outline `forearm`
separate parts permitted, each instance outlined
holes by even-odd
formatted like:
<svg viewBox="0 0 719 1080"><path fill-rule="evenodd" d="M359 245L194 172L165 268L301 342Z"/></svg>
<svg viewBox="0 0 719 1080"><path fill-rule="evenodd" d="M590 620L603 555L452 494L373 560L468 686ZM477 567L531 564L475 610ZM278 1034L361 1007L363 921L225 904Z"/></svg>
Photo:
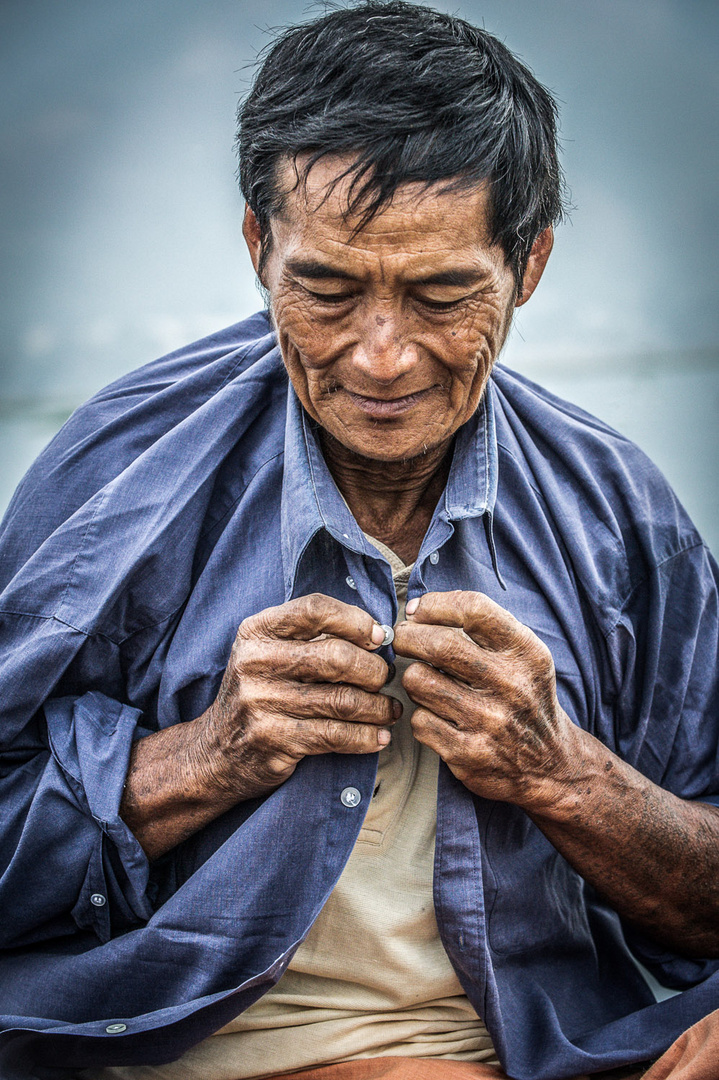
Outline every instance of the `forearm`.
<svg viewBox="0 0 719 1080"><path fill-rule="evenodd" d="M206 713L195 721L178 724L136 741L133 747L119 814L136 837L150 860L155 859L229 809L243 798L242 790L233 790L219 780L215 764L212 738Z"/></svg>
<svg viewBox="0 0 719 1080"><path fill-rule="evenodd" d="M526 808L531 818L563 856L601 893L618 913L660 943L684 955L707 958L719 956L719 810L708 804L684 801L655 785L585 732L576 728L575 770L571 780L558 784L552 798Z"/></svg>

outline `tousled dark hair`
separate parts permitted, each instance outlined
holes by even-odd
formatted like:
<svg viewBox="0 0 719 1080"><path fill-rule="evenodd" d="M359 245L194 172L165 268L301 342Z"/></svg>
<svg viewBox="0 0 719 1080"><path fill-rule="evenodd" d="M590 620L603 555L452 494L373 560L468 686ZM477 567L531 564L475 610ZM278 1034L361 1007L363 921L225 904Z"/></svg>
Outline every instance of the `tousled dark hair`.
<svg viewBox="0 0 719 1080"><path fill-rule="evenodd" d="M556 105L552 96L498 39L463 20L404 0L368 0L285 30L265 51L251 89L238 111L239 176L242 192L261 229L263 261L271 249L271 217L280 211L282 194L278 186L278 163L304 158L297 182L303 182L316 161L329 155L349 156L350 164L342 175L352 177L347 212L359 215L360 228L389 203L400 185L416 181L428 186L441 181L454 190L472 187L486 180L490 188L490 240L502 247L519 289L532 245L539 232L562 217L563 185L557 150Z"/></svg>

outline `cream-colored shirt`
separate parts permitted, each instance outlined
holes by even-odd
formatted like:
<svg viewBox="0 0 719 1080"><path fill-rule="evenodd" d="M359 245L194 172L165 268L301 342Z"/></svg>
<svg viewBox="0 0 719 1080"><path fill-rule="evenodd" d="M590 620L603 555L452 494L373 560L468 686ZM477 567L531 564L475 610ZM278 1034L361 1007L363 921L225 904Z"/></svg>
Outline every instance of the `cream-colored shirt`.
<svg viewBox="0 0 719 1080"><path fill-rule="evenodd" d="M103 1069L83 1073L84 1080L246 1080L333 1062L380 1056L422 1057L498 1063L489 1035L463 991L440 940L433 906L433 866L435 839L438 757L413 737L409 719L414 707L401 686L401 677L409 662L397 657L395 677L385 690L403 702L404 714L394 727L391 745L380 752L375 791L353 852L332 894L277 985L232 1022L170 1065ZM368 536L391 564L402 618L410 570L390 549Z"/></svg>

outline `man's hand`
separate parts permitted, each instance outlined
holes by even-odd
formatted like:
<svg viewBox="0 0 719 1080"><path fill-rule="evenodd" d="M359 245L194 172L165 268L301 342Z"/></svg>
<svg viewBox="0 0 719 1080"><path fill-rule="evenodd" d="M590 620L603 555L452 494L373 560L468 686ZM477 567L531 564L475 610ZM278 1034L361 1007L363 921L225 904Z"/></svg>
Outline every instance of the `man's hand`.
<svg viewBox="0 0 719 1080"><path fill-rule="evenodd" d="M366 611L317 593L260 612L243 621L239 629L217 698L210 708L194 721L173 726L138 741L133 747L121 814L151 859L158 856L239 802L266 794L287 780L302 757L330 752L362 754L376 752L390 741L389 728L401 713L401 703L380 692L388 677L388 665L375 652L385 634Z"/></svg>
<svg viewBox="0 0 719 1080"><path fill-rule="evenodd" d="M677 953L697 957L719 957L719 810L711 805L681 799L651 782L586 731L573 724L557 703L552 655L534 634L486 596L471 592L431 593L408 605L408 621L396 626L394 644L397 653L421 661L408 667L402 683L418 707L410 718L416 738L434 749L466 787L484 797L517 803L576 870L599 891L622 916Z"/></svg>
<svg viewBox="0 0 719 1080"><path fill-rule="evenodd" d="M216 782L226 790L247 798L268 793L290 777L301 757L331 752L360 754L376 752L390 741L389 728L401 714L401 703L379 692L388 678L388 665L374 651L383 640L383 631L366 612L321 594L314 594L262 611L241 623L217 699L205 715L204 751L217 762Z"/></svg>
<svg viewBox="0 0 719 1080"><path fill-rule="evenodd" d="M415 736L442 757L453 772L470 790L484 797L544 809L565 791L576 765L576 729L557 701L554 665L548 648L525 626L483 594L472 592L426 593L416 607L410 602L407 621L396 626L394 646L397 653L421 661L408 667L402 682L409 696L418 706L411 719Z"/></svg>

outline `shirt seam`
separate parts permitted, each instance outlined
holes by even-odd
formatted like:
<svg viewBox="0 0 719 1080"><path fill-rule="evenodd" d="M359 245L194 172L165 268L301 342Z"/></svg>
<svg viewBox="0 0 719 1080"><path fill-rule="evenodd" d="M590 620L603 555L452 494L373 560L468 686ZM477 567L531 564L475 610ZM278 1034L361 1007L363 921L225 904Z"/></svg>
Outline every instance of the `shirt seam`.
<svg viewBox="0 0 719 1080"><path fill-rule="evenodd" d="M648 572L643 575L641 579L634 584L622 602L616 619L610 628L602 632L605 639L609 638L617 629L628 604L637 591L646 584L651 574L657 572L669 563L692 551L699 549L707 549L702 539L694 540L678 550L668 555L658 562L653 564Z"/></svg>
<svg viewBox="0 0 719 1080"><path fill-rule="evenodd" d="M100 631L91 631L80 627L56 614L44 614L6 607L0 607L0 615L9 615L41 620L48 622L54 622L80 634L86 639L98 639L107 641L114 645L120 647L137 634L152 628L173 617L186 601L185 600L174 609L155 622L144 625L122 638L116 638Z"/></svg>
<svg viewBox="0 0 719 1080"><path fill-rule="evenodd" d="M209 539L227 520L234 512L238 504L245 496L250 486L261 471L273 462L284 456L285 451L282 449L268 458L259 465L246 482L241 491L228 507L221 517L217 519L207 531L200 531L200 537L204 540Z"/></svg>

